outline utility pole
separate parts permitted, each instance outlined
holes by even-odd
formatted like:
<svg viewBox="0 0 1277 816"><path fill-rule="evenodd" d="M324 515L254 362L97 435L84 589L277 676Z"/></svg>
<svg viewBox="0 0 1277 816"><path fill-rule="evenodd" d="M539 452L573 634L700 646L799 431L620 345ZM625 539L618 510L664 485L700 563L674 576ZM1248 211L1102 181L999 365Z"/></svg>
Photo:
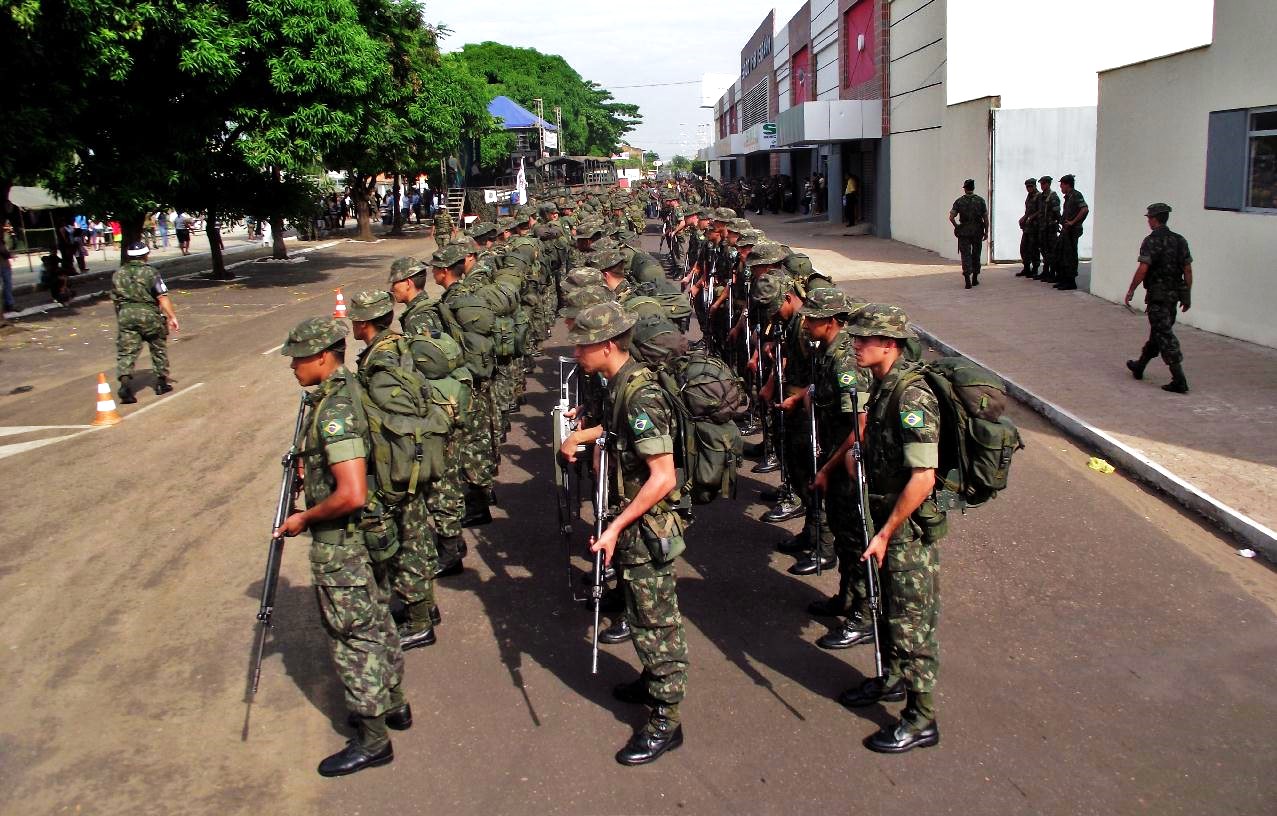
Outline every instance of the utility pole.
<svg viewBox="0 0 1277 816"><path fill-rule="evenodd" d="M538 119L538 132L537 159L542 158L545 152L544 121L544 102L542 98L536 98L533 100L536 115Z"/></svg>
<svg viewBox="0 0 1277 816"><path fill-rule="evenodd" d="M555 116L555 120L558 148L558 156L567 155L564 135L562 125L562 107L556 105L553 109Z"/></svg>

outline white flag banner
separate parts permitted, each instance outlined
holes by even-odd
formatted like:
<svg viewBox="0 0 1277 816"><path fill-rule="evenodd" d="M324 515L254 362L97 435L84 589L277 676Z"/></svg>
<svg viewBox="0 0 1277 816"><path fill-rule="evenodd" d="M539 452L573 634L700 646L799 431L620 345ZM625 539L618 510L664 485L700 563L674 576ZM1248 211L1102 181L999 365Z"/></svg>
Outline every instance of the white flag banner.
<svg viewBox="0 0 1277 816"><path fill-rule="evenodd" d="M516 180L517 201L513 202L518 205L523 205L527 200L527 195L526 188L527 184L523 158L520 156L519 164L519 168Z"/></svg>

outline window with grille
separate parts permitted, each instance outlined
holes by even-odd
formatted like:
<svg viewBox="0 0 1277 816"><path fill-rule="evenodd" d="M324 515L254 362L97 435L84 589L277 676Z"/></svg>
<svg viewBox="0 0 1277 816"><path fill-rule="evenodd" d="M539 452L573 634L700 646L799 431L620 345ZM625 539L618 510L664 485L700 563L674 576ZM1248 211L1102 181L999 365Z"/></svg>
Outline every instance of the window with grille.
<svg viewBox="0 0 1277 816"><path fill-rule="evenodd" d="M769 107L768 90L769 77L764 77L743 95L741 105L742 115L741 129L745 130L756 124L768 122Z"/></svg>

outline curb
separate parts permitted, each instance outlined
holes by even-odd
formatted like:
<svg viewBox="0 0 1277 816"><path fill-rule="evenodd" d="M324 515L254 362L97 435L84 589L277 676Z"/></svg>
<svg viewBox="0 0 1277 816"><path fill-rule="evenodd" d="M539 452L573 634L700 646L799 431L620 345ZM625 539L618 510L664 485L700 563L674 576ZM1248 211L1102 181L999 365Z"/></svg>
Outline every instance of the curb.
<svg viewBox="0 0 1277 816"><path fill-rule="evenodd" d="M1064 409L1034 393L972 356L948 344L916 323L911 323L912 328L933 348L945 355L963 357L996 373L1004 382L1010 395L1033 410L1068 435L1093 450L1137 480L1167 495L1192 512L1204 518L1272 561L1277 561L1277 532L1224 503L1176 475L1143 454Z"/></svg>

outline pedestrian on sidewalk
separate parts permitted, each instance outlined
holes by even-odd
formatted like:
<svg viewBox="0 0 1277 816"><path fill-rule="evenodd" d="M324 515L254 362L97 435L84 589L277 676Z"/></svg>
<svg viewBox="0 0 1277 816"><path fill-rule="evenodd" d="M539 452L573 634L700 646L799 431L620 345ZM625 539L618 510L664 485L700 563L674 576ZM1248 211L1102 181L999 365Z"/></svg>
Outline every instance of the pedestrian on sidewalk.
<svg viewBox="0 0 1277 816"><path fill-rule="evenodd" d="M1041 258L1041 270L1036 280L1053 283L1057 282L1056 274L1058 234L1061 211L1060 196L1051 189L1053 177L1044 175L1038 179L1041 190L1039 198L1040 208L1038 218L1039 239L1038 241Z"/></svg>
<svg viewBox="0 0 1277 816"><path fill-rule="evenodd" d="M1060 178L1061 190L1064 194L1058 256L1059 260L1056 274L1058 281L1053 288L1061 290L1075 290L1078 271L1078 244L1083 231L1082 222L1086 220L1089 213L1089 208L1081 192L1075 189L1075 180L1073 174L1066 174Z"/></svg>
<svg viewBox="0 0 1277 816"><path fill-rule="evenodd" d="M177 241L183 255L189 255L190 251L191 231L193 220L189 215L183 212L179 211L176 216L175 223L175 229Z"/></svg>
<svg viewBox="0 0 1277 816"><path fill-rule="evenodd" d="M1025 179L1026 195L1024 213L1019 220L1019 225L1022 231L1022 238L1020 244L1020 254L1023 268L1016 276L1032 278L1036 277L1039 267L1038 236L1039 194L1034 178Z"/></svg>
<svg viewBox="0 0 1277 816"><path fill-rule="evenodd" d="M168 380L169 368L166 341L169 330L178 331L179 325L167 288L158 271L148 263L149 249L143 242L134 242L125 250L129 260L113 274L111 297L117 314L117 372L120 383L118 394L121 403L130 404L137 402L131 383L133 368L144 341L149 347L155 381L154 392L159 396L172 390Z"/></svg>
<svg viewBox="0 0 1277 816"><path fill-rule="evenodd" d="M3 308L4 312L16 311L16 303L13 290L11 260L12 254L8 241L8 235L4 234L0 239L0 284L2 284Z"/></svg>
<svg viewBox="0 0 1277 816"><path fill-rule="evenodd" d="M857 216L859 180L855 174L847 174L844 189L843 203L844 213L844 222L847 227L853 227L857 222Z"/></svg>
<svg viewBox="0 0 1277 816"><path fill-rule="evenodd" d="M958 249L962 264L963 275L966 290L979 285L982 245L988 236L988 212L985 200L974 193L975 183L973 179L966 179L963 184L964 195L955 200L948 217L958 241ZM960 217L960 221L954 219Z"/></svg>
<svg viewBox="0 0 1277 816"><path fill-rule="evenodd" d="M158 249L157 234L157 222L154 213L149 212L144 216L144 220L141 233L143 242L152 250Z"/></svg>
<svg viewBox="0 0 1277 816"><path fill-rule="evenodd" d="M1138 359L1126 361L1126 365L1137 380L1143 379L1145 367L1156 356L1160 355L1171 371L1172 381L1161 388L1171 393L1187 393L1189 389L1182 366L1183 356L1178 340L1173 332L1177 305L1183 313L1191 308L1192 258L1186 238L1169 230L1167 225L1172 208L1166 203L1154 203L1147 207L1146 218L1151 231L1141 244L1137 268L1123 302L1128 308L1137 287L1142 283L1146 290L1145 301L1150 333Z"/></svg>
<svg viewBox="0 0 1277 816"><path fill-rule="evenodd" d="M167 249L169 246L169 229L170 219L167 211L160 211L155 214L156 223L163 248Z"/></svg>

